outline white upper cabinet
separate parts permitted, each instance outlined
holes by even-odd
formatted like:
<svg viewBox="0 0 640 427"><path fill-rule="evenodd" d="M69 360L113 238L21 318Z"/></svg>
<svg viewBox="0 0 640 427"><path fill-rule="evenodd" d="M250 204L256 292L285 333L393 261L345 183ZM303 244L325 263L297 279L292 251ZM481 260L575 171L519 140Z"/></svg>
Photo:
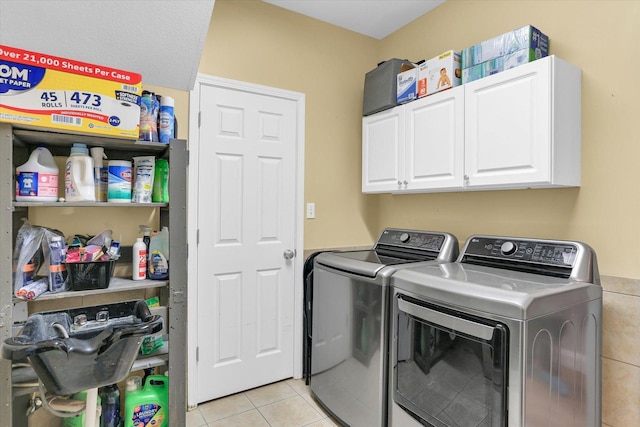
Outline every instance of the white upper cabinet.
<svg viewBox="0 0 640 427"><path fill-rule="evenodd" d="M466 189L532 188L580 186L581 94L581 71L558 58L551 56L465 85L465 151Z"/></svg>
<svg viewBox="0 0 640 427"><path fill-rule="evenodd" d="M461 86L367 117L363 118L363 192L371 193L380 192L419 192L445 190L460 187L463 181L464 104L464 93Z"/></svg>
<svg viewBox="0 0 640 427"><path fill-rule="evenodd" d="M579 69L552 56L363 118L363 193L388 192L394 193L563 187L580 186L581 102L581 73Z"/></svg>
<svg viewBox="0 0 640 427"><path fill-rule="evenodd" d="M401 186L401 178L404 179L404 153L405 123L404 106L400 106L363 118L362 181L362 191L371 193L380 192L390 192L397 191Z"/></svg>

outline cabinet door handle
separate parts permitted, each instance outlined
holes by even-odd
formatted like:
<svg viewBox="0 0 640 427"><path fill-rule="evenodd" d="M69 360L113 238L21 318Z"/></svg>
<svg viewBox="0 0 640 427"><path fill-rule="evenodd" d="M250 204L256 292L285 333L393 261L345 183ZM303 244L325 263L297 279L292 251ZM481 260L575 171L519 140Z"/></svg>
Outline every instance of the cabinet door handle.
<svg viewBox="0 0 640 427"><path fill-rule="evenodd" d="M403 182L403 183L405 186L409 184L408 183L405 179Z"/></svg>
<svg viewBox="0 0 640 427"><path fill-rule="evenodd" d="M397 183L399 187L400 185L401 187L402 183L399 179Z"/></svg>

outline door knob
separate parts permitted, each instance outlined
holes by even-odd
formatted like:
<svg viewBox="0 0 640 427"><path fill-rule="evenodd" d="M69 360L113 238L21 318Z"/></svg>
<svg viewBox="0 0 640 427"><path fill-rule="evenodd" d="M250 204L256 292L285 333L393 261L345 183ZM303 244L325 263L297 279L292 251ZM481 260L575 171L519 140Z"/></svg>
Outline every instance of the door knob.
<svg viewBox="0 0 640 427"><path fill-rule="evenodd" d="M294 258L295 256L295 251L293 250L288 249L283 252L283 257L288 260Z"/></svg>

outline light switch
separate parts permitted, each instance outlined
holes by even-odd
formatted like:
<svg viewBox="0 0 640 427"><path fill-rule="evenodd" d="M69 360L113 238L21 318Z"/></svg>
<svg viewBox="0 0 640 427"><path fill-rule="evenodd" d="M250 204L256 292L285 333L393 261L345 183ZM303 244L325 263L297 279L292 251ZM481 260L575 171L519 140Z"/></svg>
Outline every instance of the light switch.
<svg viewBox="0 0 640 427"><path fill-rule="evenodd" d="M314 219L315 217L315 203L307 203L306 208L307 209L306 216L307 219Z"/></svg>

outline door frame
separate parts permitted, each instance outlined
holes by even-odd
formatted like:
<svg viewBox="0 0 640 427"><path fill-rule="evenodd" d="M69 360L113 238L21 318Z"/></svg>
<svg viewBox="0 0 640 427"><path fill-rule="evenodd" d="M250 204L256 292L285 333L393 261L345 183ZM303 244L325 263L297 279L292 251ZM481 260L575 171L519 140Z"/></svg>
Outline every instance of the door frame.
<svg viewBox="0 0 640 427"><path fill-rule="evenodd" d="M294 378L302 378L303 316L303 291L304 235L304 159L305 137L305 94L297 92L223 78L199 73L189 97L189 127L188 152L189 156L188 173L187 222L188 271L197 272L198 246L197 213L199 165L199 131L200 85L211 85L225 89L242 91L290 100L296 102L296 161L295 220L294 295L294 319L293 368ZM198 404L196 397L198 374L197 356L198 282L197 273L188 274L188 301L187 396L188 408L195 408Z"/></svg>

